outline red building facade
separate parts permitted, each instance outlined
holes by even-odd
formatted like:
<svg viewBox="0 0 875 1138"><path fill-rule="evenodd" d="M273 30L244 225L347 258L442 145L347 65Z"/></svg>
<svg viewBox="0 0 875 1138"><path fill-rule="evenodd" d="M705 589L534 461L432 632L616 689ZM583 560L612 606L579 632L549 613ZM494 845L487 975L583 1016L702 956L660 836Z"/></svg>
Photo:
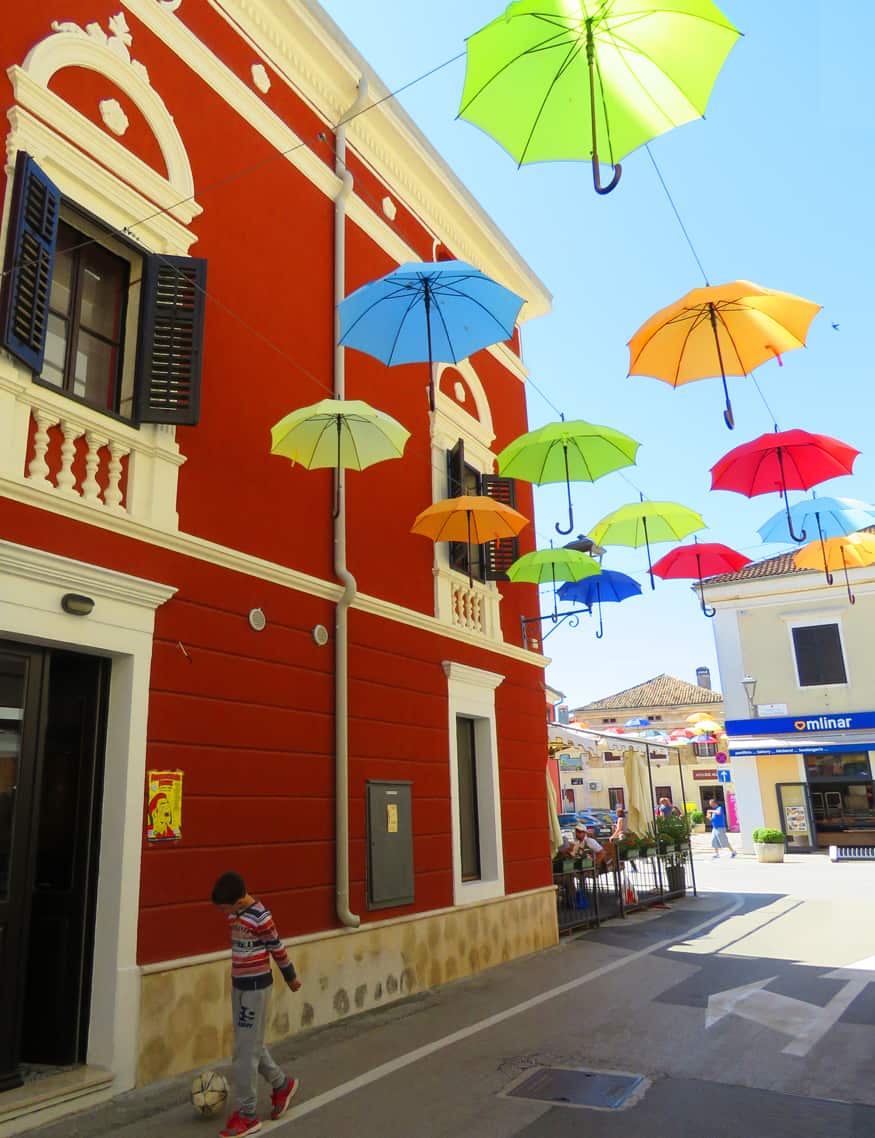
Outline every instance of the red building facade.
<svg viewBox="0 0 875 1138"><path fill-rule="evenodd" d="M362 1010L554 942L556 934L544 799L543 656L520 646L520 617L537 611L536 589L473 579L448 548L409 534L415 515L451 492L454 470L476 486L503 445L527 428L518 337L437 372L437 409L428 412L425 364L392 368L335 346L334 299L408 260L466 259L526 298L522 321L549 310L549 294L402 112L315 4L258 0L126 0L122 7L93 0L78 22L52 23L57 10L38 0L7 15L2 47L8 125L3 222L3 347L0 351L0 843L3 1006L17 1009L0 1030L0 1087L14 1088L20 1061L88 1065L96 1095L189 1069L227 1055L225 925L207 899L216 874L235 867L272 909L305 982L301 1000L276 993L271 1033L276 1037ZM340 527L332 522L332 472L306 470L270 455L270 426L290 410L331 396L343 389L393 416L412 432L404 457L346 477ZM181 812L168 839L146 832L174 772L181 772ZM70 969L54 980L45 955L62 940ZM21 1015L25 1000L45 1018L37 1031ZM517 507L532 517L530 488L517 485ZM362 114L335 130L358 96ZM535 547L529 526L520 551Z"/></svg>

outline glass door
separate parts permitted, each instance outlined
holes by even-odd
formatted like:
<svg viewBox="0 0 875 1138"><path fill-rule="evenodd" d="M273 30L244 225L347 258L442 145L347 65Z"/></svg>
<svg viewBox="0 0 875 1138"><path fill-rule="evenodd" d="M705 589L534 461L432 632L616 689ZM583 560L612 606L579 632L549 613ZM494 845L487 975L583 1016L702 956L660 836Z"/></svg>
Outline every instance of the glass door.
<svg viewBox="0 0 875 1138"><path fill-rule="evenodd" d="M783 783L776 786L781 827L786 836L788 850L799 852L811 851L818 848L808 785L804 783Z"/></svg>

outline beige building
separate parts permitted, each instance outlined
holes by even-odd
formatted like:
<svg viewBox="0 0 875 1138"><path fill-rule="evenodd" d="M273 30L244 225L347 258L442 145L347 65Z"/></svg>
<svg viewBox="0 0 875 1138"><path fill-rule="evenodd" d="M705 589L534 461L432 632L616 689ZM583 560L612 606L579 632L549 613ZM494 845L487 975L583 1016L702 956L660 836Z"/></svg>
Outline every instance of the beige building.
<svg viewBox="0 0 875 1138"><path fill-rule="evenodd" d="M793 849L817 849L834 845L875 846L875 803L873 799L872 761L875 750L875 689L871 667L871 647L875 630L875 567L853 569L828 584L823 572L796 569L790 551L706 582L707 603L718 609L713 623L721 676L724 684L730 764L744 844L749 845L752 830L763 825L783 829Z"/></svg>
<svg viewBox="0 0 875 1138"><path fill-rule="evenodd" d="M709 668L702 667L697 670L697 683L693 684L665 674L660 675L630 688L572 709L572 715L578 725L600 730L623 726L629 719L646 717L654 727L667 731L688 726L687 717L697 712L708 712L716 721L723 722L723 694L712 689Z"/></svg>

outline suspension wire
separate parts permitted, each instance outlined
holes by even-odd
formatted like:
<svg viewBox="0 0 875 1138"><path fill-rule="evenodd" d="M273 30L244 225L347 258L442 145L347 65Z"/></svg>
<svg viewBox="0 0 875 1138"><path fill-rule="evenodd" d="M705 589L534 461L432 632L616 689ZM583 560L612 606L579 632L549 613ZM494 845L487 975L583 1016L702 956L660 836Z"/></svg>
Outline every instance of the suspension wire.
<svg viewBox="0 0 875 1138"><path fill-rule="evenodd" d="M756 375L752 369L749 375L767 411L776 431L778 427L777 419L772 410L760 386Z"/></svg>
<svg viewBox="0 0 875 1138"><path fill-rule="evenodd" d="M648 142L644 148L647 152L661 185L672 208L684 237L703 277L706 286L711 285L708 276L698 255L677 207L654 157Z"/></svg>

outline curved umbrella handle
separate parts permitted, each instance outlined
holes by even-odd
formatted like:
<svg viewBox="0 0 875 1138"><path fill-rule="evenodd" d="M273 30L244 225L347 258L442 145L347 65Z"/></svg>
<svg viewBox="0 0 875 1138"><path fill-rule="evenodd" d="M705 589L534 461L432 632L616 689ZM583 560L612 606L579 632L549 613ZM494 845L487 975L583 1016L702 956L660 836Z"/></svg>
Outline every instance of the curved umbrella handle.
<svg viewBox="0 0 875 1138"><path fill-rule="evenodd" d="M574 525L573 509L571 497L568 458L568 450L567 441L563 445L568 511L568 529L563 529L557 522L555 525L555 531L561 535L566 535L572 532Z"/></svg>
<svg viewBox="0 0 875 1138"><path fill-rule="evenodd" d="M844 548L842 545L841 549L842 563L845 580L850 605L855 605L855 597L851 589L850 583L847 570L847 565L844 554Z"/></svg>
<svg viewBox="0 0 875 1138"><path fill-rule="evenodd" d="M704 599L702 599L701 604L701 609L704 615L709 618L714 618L716 615L716 608L709 606L705 605Z"/></svg>
<svg viewBox="0 0 875 1138"><path fill-rule="evenodd" d="M596 638L599 639L603 638L604 632L602 613L602 609L601 600L599 599L598 607L599 617L599 628L596 632Z"/></svg>
<svg viewBox="0 0 875 1138"><path fill-rule="evenodd" d="M593 180L594 187L596 192L601 195L605 195L613 191L616 187L622 175L622 165L618 162L613 168L613 175L610 183L605 186L601 184L600 175L600 170L597 156L594 152L592 160Z"/></svg>
<svg viewBox="0 0 875 1138"><path fill-rule="evenodd" d="M821 548L824 569L826 580L828 585L833 585L834 581L833 575L829 569L824 537L820 521L820 516L817 512L815 516Z"/></svg>
<svg viewBox="0 0 875 1138"><path fill-rule="evenodd" d="M716 608L706 605L704 594L704 585L701 566L701 556L697 552L696 557L697 566L699 571L699 586L701 610L706 617L713 618L716 616Z"/></svg>

